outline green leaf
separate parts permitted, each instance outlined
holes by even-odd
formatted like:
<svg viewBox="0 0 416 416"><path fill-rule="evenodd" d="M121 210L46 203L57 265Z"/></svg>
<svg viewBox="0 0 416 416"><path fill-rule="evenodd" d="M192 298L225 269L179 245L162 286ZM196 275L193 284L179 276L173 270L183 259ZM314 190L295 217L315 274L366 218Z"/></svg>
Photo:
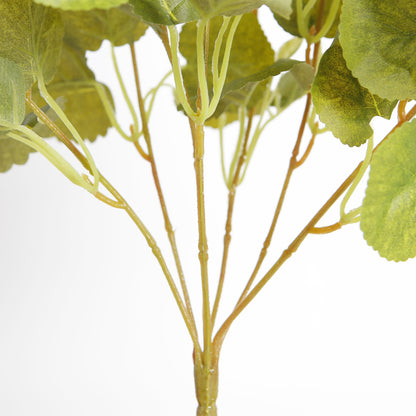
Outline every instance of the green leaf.
<svg viewBox="0 0 416 416"><path fill-rule="evenodd" d="M25 77L26 89L30 88L39 74L43 75L45 82L49 82L54 76L60 55L63 35L63 25L58 11L35 4L30 0L0 0L0 56L10 59L21 67Z"/></svg>
<svg viewBox="0 0 416 416"><path fill-rule="evenodd" d="M258 0L191 0L202 16L210 18L217 16L225 15L229 16L234 15L238 15L251 12L261 6L266 1Z"/></svg>
<svg viewBox="0 0 416 416"><path fill-rule="evenodd" d="M367 189L361 212L361 228L368 244L378 251L381 256L393 261L403 261L416 255L416 139L416 120L404 124L393 133L386 142L382 143L373 158Z"/></svg>
<svg viewBox="0 0 416 416"><path fill-rule="evenodd" d="M25 113L25 85L23 72L19 66L12 61L0 57L0 123L5 121L5 122L16 125L20 125L24 119Z"/></svg>
<svg viewBox="0 0 416 416"><path fill-rule="evenodd" d="M274 64L274 52L262 30L255 14L246 14L242 18L236 31L231 52L226 82L223 92L223 99L230 99L230 93L237 90L242 93L239 100L244 100L251 88L250 84L261 81L281 71L286 67L290 67L298 61L283 60ZM191 22L183 27L180 37L180 51L187 61L187 65L183 69L183 75L185 86L194 106L197 95L197 63L195 50L196 24ZM208 68L212 68L212 56L214 43L222 23L222 17L212 19L210 23L208 62ZM263 83L263 90L256 90L252 98L261 99L265 87ZM212 74L210 69L207 74L209 89L212 90ZM220 101L218 108L223 110L226 104ZM248 106L253 107L256 103L251 101ZM223 59L220 55L220 65ZM215 117L220 116L216 111ZM249 89L243 89L248 85Z"/></svg>
<svg viewBox="0 0 416 416"><path fill-rule="evenodd" d="M275 103L280 110L282 110L286 108L295 101L303 96L310 90L315 74L312 66L304 62L294 65L290 71L282 75L277 86L277 102Z"/></svg>
<svg viewBox="0 0 416 416"><path fill-rule="evenodd" d="M107 9L118 6L122 4L127 2L127 0L33 0L37 3L42 4L45 6L50 6L61 9L66 10L80 10L103 9Z"/></svg>
<svg viewBox="0 0 416 416"><path fill-rule="evenodd" d="M292 35L300 37L301 36L298 29L297 18L296 0L291 0L291 14L288 16L272 9L275 13L274 14L275 19L284 30L292 34ZM308 29L317 24L319 13L319 5L320 1L317 1L311 12L308 24ZM325 37L332 38L336 35L339 22L339 18L340 10L337 17ZM332 2L333 1L325 1L324 7L324 11L323 20L328 16ZM303 0L304 7L310 0ZM340 8L341 11L341 5Z"/></svg>
<svg viewBox="0 0 416 416"><path fill-rule="evenodd" d="M48 90L54 99L60 99L64 104L63 108L67 116L83 138L93 141L100 135L104 136L111 125L96 89L94 85L96 82L93 72L87 67L86 60L83 52L65 45L62 51L62 55L57 74L53 81L48 86ZM34 88L33 93L33 97L36 103L41 106L45 104L38 90ZM69 134L63 123L57 121L58 126L67 134ZM106 90L112 104L111 94L107 88ZM48 135L53 134L48 130Z"/></svg>
<svg viewBox="0 0 416 416"><path fill-rule="evenodd" d="M342 46L347 64L354 76L358 78L361 84L375 94L390 100L416 99L416 0L399 0L395 1L387 0L344 0L340 26L340 42Z"/></svg>
<svg viewBox="0 0 416 416"><path fill-rule="evenodd" d="M98 50L101 45L103 40L108 40L115 46L119 46L137 41L145 32L148 26L134 13L131 5L126 4L119 7L106 10L95 9L90 11L70 11L62 12L62 16L65 27L65 42L76 48L93 51Z"/></svg>
<svg viewBox="0 0 416 416"><path fill-rule="evenodd" d="M3 173L7 171L15 164L21 165L26 163L28 159L30 153L34 152L34 150L28 146L15 140L8 138L0 132L0 172Z"/></svg>
<svg viewBox="0 0 416 416"><path fill-rule="evenodd" d="M171 25L198 20L201 16L191 0L130 0L130 4L134 6L134 12L146 22L164 25Z"/></svg>
<svg viewBox="0 0 416 416"><path fill-rule="evenodd" d="M347 68L339 42L336 39L322 57L311 91L314 105L321 120L331 131L336 137L349 146L358 146L364 143L374 133L369 124L372 118L378 115L389 119L396 102L391 102L374 95L360 85L357 79L352 76L351 71Z"/></svg>
<svg viewBox="0 0 416 416"><path fill-rule="evenodd" d="M292 6L292 0L269 0L264 2L264 4L268 6L271 10L274 14L275 13L284 18L289 19L293 11Z"/></svg>

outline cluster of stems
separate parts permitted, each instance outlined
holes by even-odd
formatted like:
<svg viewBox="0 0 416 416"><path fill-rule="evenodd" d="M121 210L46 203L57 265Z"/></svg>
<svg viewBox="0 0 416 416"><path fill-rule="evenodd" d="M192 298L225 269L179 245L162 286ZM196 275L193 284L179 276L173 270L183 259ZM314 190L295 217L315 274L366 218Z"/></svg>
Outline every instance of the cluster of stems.
<svg viewBox="0 0 416 416"><path fill-rule="evenodd" d="M311 152L316 136L320 131L312 105L311 94L307 94L299 129L288 165L286 176L278 192L277 203L270 227L259 254L258 259L231 313L214 333L225 279L232 232L232 221L237 190L245 175L249 161L262 131L278 114L272 114L266 119L267 110L276 95L272 92L266 95L259 109L247 108L248 98L240 109L240 134L228 173L222 156L222 166L225 182L228 189L228 204L221 267L215 295L211 297L211 291L208 267L208 245L206 228L204 184L204 155L205 121L213 115L219 102L225 83L233 40L241 16L224 18L213 48L211 69L207 68L209 21L204 19L198 23L196 45L198 81L197 108L193 108L185 89L179 64L178 33L175 25L164 29L162 39L171 62L176 95L189 120L193 148L198 222L200 272L203 304L202 317L203 326L201 339L191 302L173 228L159 178L149 125L149 119L156 92L164 84L169 74L146 97L142 94L137 60L134 45L130 46L139 110L138 115L124 85L113 48L112 57L123 95L131 113L133 122L129 132L125 132L119 125L104 88L98 83L93 83L102 101L108 117L120 135L131 142L145 162L149 163L160 204L166 231L175 262L179 286L155 240L138 215L98 169L85 143L64 112L50 95L42 78L37 79L40 93L70 133L70 138L43 112L28 93L26 101L41 122L47 125L72 153L88 174L80 174L75 168L33 131L26 127L10 127L9 137L29 145L41 153L75 184L83 187L98 199L111 206L125 211L140 230L159 264L173 295L193 343L197 397L199 402L198 416L214 416L216 412L215 402L218 388L218 360L225 337L234 321L287 260L291 257L309 234L329 233L359 219L359 208L346 213L346 205L359 182L367 169L378 146L374 147L371 139L364 159L329 198L267 271L258 279L261 267L268 252L293 174L304 163ZM310 28L306 25L317 0L310 0L304 8L301 0L296 0L299 31L307 41L305 60L316 69L320 53L320 40L332 26L339 6L339 1L333 1L327 20L322 21L324 3L322 0L318 20L314 27ZM343 195L339 222L328 226L317 226L327 212ZM406 112L406 102L401 102L398 107L398 122L395 128L414 117L416 106ZM300 150L309 124L312 135L302 156ZM207 75L209 69L213 77L212 92L208 89ZM99 188L106 189L107 196ZM223 132L220 127L221 142ZM151 102L146 106L147 98Z"/></svg>

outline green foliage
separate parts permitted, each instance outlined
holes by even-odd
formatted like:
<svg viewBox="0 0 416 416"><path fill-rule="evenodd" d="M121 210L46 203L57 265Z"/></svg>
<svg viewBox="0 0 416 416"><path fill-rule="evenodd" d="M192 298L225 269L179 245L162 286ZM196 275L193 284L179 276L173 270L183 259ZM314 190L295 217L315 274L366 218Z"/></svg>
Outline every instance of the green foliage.
<svg viewBox="0 0 416 416"><path fill-rule="evenodd" d="M375 94L390 100L401 99L416 99L416 0L398 0L394 2L387 0L344 0L340 25L340 41L348 67L361 84Z"/></svg>
<svg viewBox="0 0 416 416"><path fill-rule="evenodd" d="M122 4L128 2L125 0L33 0L37 3L65 10L89 10L98 8L101 9L107 9L118 6Z"/></svg>
<svg viewBox="0 0 416 416"><path fill-rule="evenodd" d="M370 175L361 213L361 228L368 243L384 257L390 260L403 261L416 255L416 157L416 120L403 125L392 134L379 148L375 154L371 166Z"/></svg>
<svg viewBox="0 0 416 416"><path fill-rule="evenodd" d="M322 122L330 129L334 136L350 146L360 146L374 133L369 123L373 117L378 115L389 119L396 103L380 98L361 86L357 79L353 77L344 60L341 46L336 39L322 57L312 88L313 103Z"/></svg>
<svg viewBox="0 0 416 416"><path fill-rule="evenodd" d="M0 172L4 173L10 169L14 165L12 164L22 165L26 163L28 159L30 153L34 152L35 150L28 146L22 143L16 141L12 139L8 138L0 132Z"/></svg>
<svg viewBox="0 0 416 416"><path fill-rule="evenodd" d="M164 25L170 25L188 22L198 20L200 16L198 11L191 0L130 0L130 4L134 6L135 13L141 17L146 22Z"/></svg>
<svg viewBox="0 0 416 416"><path fill-rule="evenodd" d="M19 66L12 61L0 57L0 123L3 122L9 123L15 125L21 124L25 115L25 84L23 72Z"/></svg>
<svg viewBox="0 0 416 416"><path fill-rule="evenodd" d="M279 110L283 110L289 106L295 101L303 96L310 90L315 74L314 68L306 63L302 62L294 65L290 70L290 71L282 75L277 86L277 99L275 103Z"/></svg>
<svg viewBox="0 0 416 416"><path fill-rule="evenodd" d="M65 42L76 48L94 51L99 49L103 40L108 40L115 46L119 46L137 41L145 32L147 27L138 16L134 14L132 6L126 4L114 9L102 10L97 9L86 11L71 11L63 12L62 16L65 27Z"/></svg>
<svg viewBox="0 0 416 416"><path fill-rule="evenodd" d="M60 55L64 28L58 11L35 4L30 0L1 0L0 5L0 56L10 59L21 67L25 77L26 89L30 88L38 76L43 76L45 82L49 82L55 74Z"/></svg>

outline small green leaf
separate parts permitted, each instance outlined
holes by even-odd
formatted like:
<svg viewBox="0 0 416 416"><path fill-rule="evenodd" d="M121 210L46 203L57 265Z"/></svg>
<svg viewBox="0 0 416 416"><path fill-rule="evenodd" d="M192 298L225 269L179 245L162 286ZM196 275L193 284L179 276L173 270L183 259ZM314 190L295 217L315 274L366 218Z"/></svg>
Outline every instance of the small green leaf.
<svg viewBox="0 0 416 416"><path fill-rule="evenodd" d="M65 42L76 48L93 51L98 50L101 45L103 40L107 39L115 46L120 46L125 44L134 42L144 35L147 25L134 13L131 5L126 4L119 7L106 10L102 10L96 9L88 11L70 11L62 12L62 16L65 27Z"/></svg>
<svg viewBox="0 0 416 416"><path fill-rule="evenodd" d="M34 152L35 150L24 144L12 139L8 138L0 132L0 172L3 173L7 171L15 164L21 165L26 163L28 159L30 153Z"/></svg>
<svg viewBox="0 0 416 416"><path fill-rule="evenodd" d="M237 97L230 97L230 93L237 91L241 102L251 90L250 84L261 81L282 71L285 67L289 68L298 61L284 60L274 63L274 52L262 30L256 16L250 13L243 16L236 31L233 42L226 81L223 92L223 97L219 104L218 108L224 110L226 106L223 100L228 99L233 100ZM190 23L183 27L180 38L180 51L187 61L187 65L183 69L183 74L185 86L194 106L196 101L198 80L196 75L197 69L197 64L195 51L196 23ZM208 60L208 68L212 68L212 56L215 40L222 24L222 17L211 19L210 26L210 36ZM262 90L256 89L251 98L262 99ZM212 74L209 70L207 75L210 92L212 89ZM248 106L253 107L255 103L252 100ZM217 110L215 117L220 115ZM220 65L223 59L220 55ZM263 83L263 93L265 87ZM250 87L245 90L245 86Z"/></svg>
<svg viewBox="0 0 416 416"><path fill-rule="evenodd" d="M361 212L361 228L368 244L378 251L381 256L393 261L402 261L416 256L416 139L416 120L404 124L393 133L386 142L382 143L373 158L368 184Z"/></svg>
<svg viewBox="0 0 416 416"><path fill-rule="evenodd" d="M399 0L395 1L387 0L344 0L340 26L340 41L348 67L363 86L381 97L393 100L416 99L416 0Z"/></svg>
<svg viewBox="0 0 416 416"><path fill-rule="evenodd" d="M49 82L55 74L60 55L63 35L63 25L58 11L35 4L30 0L0 0L0 56L10 59L21 67L25 76L26 90L32 86L39 74L43 75L45 82Z"/></svg>
<svg viewBox="0 0 416 416"><path fill-rule="evenodd" d="M42 4L45 6L50 6L61 9L66 10L80 10L103 9L107 9L118 6L122 4L127 2L127 0L33 0L37 3Z"/></svg>
<svg viewBox="0 0 416 416"><path fill-rule="evenodd" d="M64 103L63 108L65 113L83 138L93 141L100 135L104 136L111 125L94 84L95 80L93 72L87 67L85 53L79 50L74 49L67 45L64 45L61 61L55 78L48 86L48 91L55 99L59 98ZM41 106L45 104L38 90L34 89L32 94L36 103ZM68 136L69 133L63 124L57 120L57 124ZM108 95L112 104L110 91L106 89ZM48 135L53 134L48 130Z"/></svg>
<svg viewBox="0 0 416 416"><path fill-rule="evenodd" d="M5 122L16 125L20 125L24 119L25 113L25 85L23 72L19 66L12 61L0 57L0 123L5 121Z"/></svg>
<svg viewBox="0 0 416 416"><path fill-rule="evenodd" d="M322 57L311 91L315 108L322 122L330 129L332 133L344 143L350 146L360 146L374 133L369 124L372 118L378 115L389 119L396 102L390 102L372 94L368 90L361 86L357 79L352 76L351 71L347 68L339 42L336 39Z"/></svg>
<svg viewBox="0 0 416 416"><path fill-rule="evenodd" d="M288 16L272 9L274 12L274 16L276 20L283 29L288 32L295 36L301 37L298 28L297 17L296 0L291 0L291 14ZM308 28L310 28L316 24L318 19L319 13L320 1L317 1L311 12L309 19ZM335 37L337 30L339 22L339 17L341 6L338 15L338 16L326 35L326 37L331 38ZM324 8L323 22L327 16L328 16L332 2L333 1L325 1ZM310 0L303 0L304 7Z"/></svg>
<svg viewBox="0 0 416 416"><path fill-rule="evenodd" d="M201 16L191 0L130 0L130 4L134 6L134 12L146 22L164 25L173 25L198 20Z"/></svg>
<svg viewBox="0 0 416 416"><path fill-rule="evenodd" d="M277 92L278 92L276 105L281 110L286 108L295 101L307 93L310 89L315 75L313 67L306 63L298 63L288 72L282 75L277 86Z"/></svg>

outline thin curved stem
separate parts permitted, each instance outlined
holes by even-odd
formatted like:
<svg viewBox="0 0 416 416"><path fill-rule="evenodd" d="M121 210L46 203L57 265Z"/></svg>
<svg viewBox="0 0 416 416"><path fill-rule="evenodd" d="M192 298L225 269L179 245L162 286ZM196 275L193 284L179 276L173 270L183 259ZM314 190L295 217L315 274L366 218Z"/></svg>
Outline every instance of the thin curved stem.
<svg viewBox="0 0 416 416"><path fill-rule="evenodd" d="M264 276L250 292L238 303L236 307L220 328L215 336L213 344L214 350L218 355L225 337L231 325L240 314L246 307L257 295L266 284L275 274L284 263L294 254L310 232L310 231L315 229L317 223L348 188L358 173L361 163L357 167L341 185L316 214L293 241Z"/></svg>
<svg viewBox="0 0 416 416"><path fill-rule="evenodd" d="M99 181L99 173L92 156L89 150L78 132L74 126L60 107L48 92L42 76L39 76L38 80L38 84L39 90L42 96L45 100L48 105L53 109L60 119L68 129L76 141L81 147L85 155L92 174L94 178L94 191L98 191Z"/></svg>
<svg viewBox="0 0 416 416"><path fill-rule="evenodd" d="M244 140L237 166L228 195L228 206L225 230L223 254L220 275L216 296L211 316L212 323L212 327L214 327L217 314L222 293L224 282L230 244L231 242L232 218L237 186L239 185L240 173L246 157L247 145L250 134L254 112L254 108L250 112Z"/></svg>
<svg viewBox="0 0 416 416"><path fill-rule="evenodd" d="M134 44L130 44L130 48L132 59L138 102L143 128L143 134L148 148L147 161L150 163L153 177L159 200L163 216L166 230L174 258L183 294L186 307L194 332L197 333L197 329L188 290L178 250L174 231L168 212L158 173L152 145L148 122L147 116L144 105L144 102L141 90L138 66L137 61ZM196 355L200 357L201 353L199 343L196 347Z"/></svg>
<svg viewBox="0 0 416 416"><path fill-rule="evenodd" d="M187 96L183 82L182 77L181 67L179 61L179 39L177 30L175 25L168 26L169 34L170 32L171 47L172 67L176 90L175 88L176 95L185 112L193 121L196 120L197 114L193 110L190 105L188 101Z"/></svg>
<svg viewBox="0 0 416 416"><path fill-rule="evenodd" d="M106 179L102 174L98 172L100 182L110 193L115 198L118 208L122 208L129 216L137 226L147 242L158 262L168 283L192 340L195 349L198 350L199 346L198 335L192 323L192 319L189 317L187 309L183 301L167 266L163 256L154 239L135 212L125 200L111 184ZM83 165L85 169L92 173L92 169L87 158L82 154L52 120L36 106L34 102L30 100L30 93L27 97L27 101L31 106L36 114L40 117L42 121L50 127L55 134L66 146L79 161Z"/></svg>
<svg viewBox="0 0 416 416"><path fill-rule="evenodd" d="M133 121L133 130L136 136L139 132L138 122L138 118L136 112L128 94L127 89L124 82L120 71L115 52L114 44L111 44L111 54L114 67L116 74L122 93L122 94L131 114ZM134 141L135 137L130 138Z"/></svg>
<svg viewBox="0 0 416 416"><path fill-rule="evenodd" d="M292 175L296 167L298 154L308 117L309 112L311 105L311 95L308 94L304 112L300 126L296 142L292 152L292 154L287 172L274 215L271 226L264 242L258 259L254 269L237 303L237 305L241 303L248 293L255 279L266 256L276 227L277 222L281 212L286 195Z"/></svg>

